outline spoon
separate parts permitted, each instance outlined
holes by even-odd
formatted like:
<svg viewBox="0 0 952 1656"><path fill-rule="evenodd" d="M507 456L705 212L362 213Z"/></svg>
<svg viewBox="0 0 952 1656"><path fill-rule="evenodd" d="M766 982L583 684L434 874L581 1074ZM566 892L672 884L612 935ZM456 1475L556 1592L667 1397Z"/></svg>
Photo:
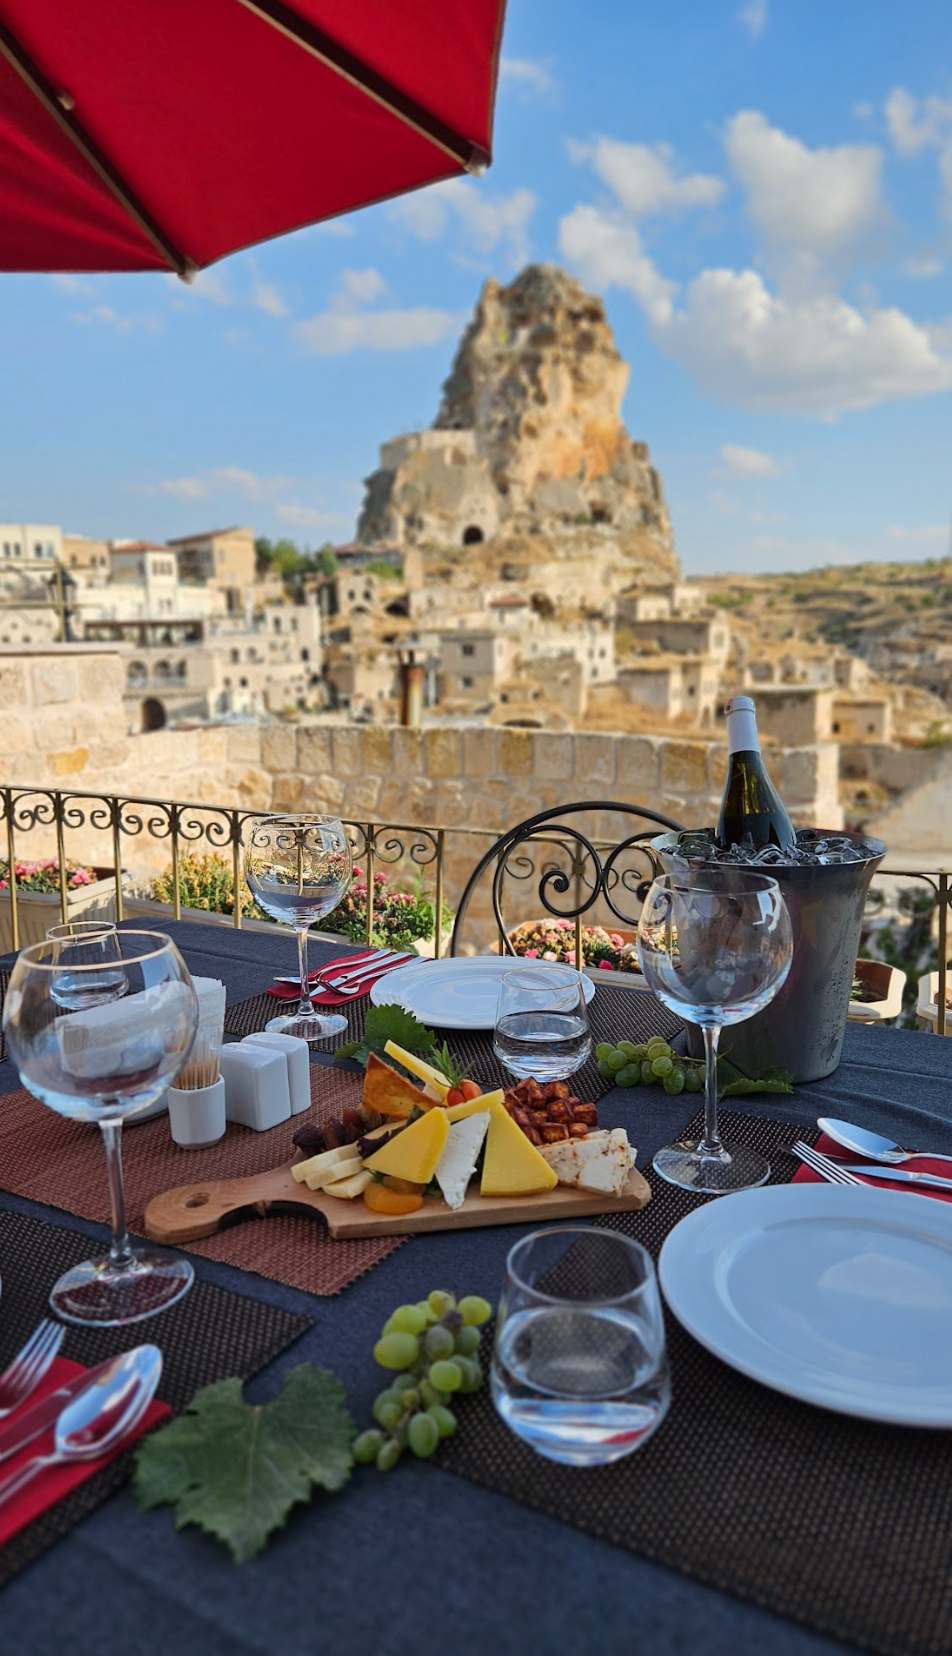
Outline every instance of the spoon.
<svg viewBox="0 0 952 1656"><path fill-rule="evenodd" d="M145 1344L120 1356L95 1380L67 1404L58 1417L54 1438L54 1452L48 1456L35 1458L0 1484L0 1504L14 1496L40 1471L58 1463L96 1459L110 1453L137 1425L152 1399L162 1372L162 1354L155 1345Z"/></svg>
<svg viewBox="0 0 952 1656"><path fill-rule="evenodd" d="M902 1148L894 1141L887 1137L837 1119L819 1118L817 1123L821 1131L841 1145L864 1157L884 1163L897 1165L924 1155L932 1159L952 1162L952 1155L930 1152L914 1151Z"/></svg>

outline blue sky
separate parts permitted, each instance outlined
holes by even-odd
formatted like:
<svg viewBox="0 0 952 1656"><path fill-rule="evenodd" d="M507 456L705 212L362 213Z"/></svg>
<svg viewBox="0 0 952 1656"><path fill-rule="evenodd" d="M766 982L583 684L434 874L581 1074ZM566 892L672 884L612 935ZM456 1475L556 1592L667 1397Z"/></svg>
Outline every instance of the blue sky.
<svg viewBox="0 0 952 1656"><path fill-rule="evenodd" d="M664 482L685 571L777 571L873 558L916 559L947 552L952 518L952 14L945 0L509 0L492 167L481 181L455 181L234 256L186 286L165 276L0 276L0 340L6 388L0 420L0 520L59 522L67 531L159 539L237 521L311 545L348 538L381 440L432 422L456 342L486 275L509 280L528 259L560 261L602 296L632 377L623 410L631 436L647 441Z"/></svg>

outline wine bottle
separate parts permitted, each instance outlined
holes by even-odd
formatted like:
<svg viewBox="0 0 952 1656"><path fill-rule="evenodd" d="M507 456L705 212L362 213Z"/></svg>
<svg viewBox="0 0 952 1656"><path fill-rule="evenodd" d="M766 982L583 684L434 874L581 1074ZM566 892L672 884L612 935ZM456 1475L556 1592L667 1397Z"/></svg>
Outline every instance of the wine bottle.
<svg viewBox="0 0 952 1656"><path fill-rule="evenodd" d="M726 703L728 746L728 773L715 835L717 845L723 849L734 845L749 844L756 850L771 845L785 850L795 846L795 830L763 763L757 731L754 700L746 696L736 696Z"/></svg>

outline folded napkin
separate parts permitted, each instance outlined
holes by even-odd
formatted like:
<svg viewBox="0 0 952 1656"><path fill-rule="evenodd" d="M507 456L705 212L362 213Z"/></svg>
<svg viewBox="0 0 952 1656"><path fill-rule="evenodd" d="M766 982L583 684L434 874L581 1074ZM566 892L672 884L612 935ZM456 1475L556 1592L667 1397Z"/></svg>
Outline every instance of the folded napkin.
<svg viewBox="0 0 952 1656"><path fill-rule="evenodd" d="M57 1018L53 1027L63 1069L68 1073L87 1080L109 1079L126 1075L138 1075L155 1067L162 1059L164 1047L163 1028L190 1017L192 993L188 984L170 979L118 1000L88 1008Z"/></svg>
<svg viewBox="0 0 952 1656"><path fill-rule="evenodd" d="M59 1464L41 1471L14 1497L0 1505L0 1546L15 1535L124 1451L134 1441L171 1415L169 1406L154 1399L139 1424L115 1450L95 1460ZM23 1419L31 1405L58 1389L84 1371L82 1365L58 1357L42 1381L24 1404L0 1425L0 1453L15 1440L19 1430L18 1421ZM17 1454L0 1463L0 1481L38 1456L45 1456L53 1452L54 1428L52 1424L44 1433L27 1445Z"/></svg>
<svg viewBox="0 0 952 1656"><path fill-rule="evenodd" d="M947 1202L952 1200L952 1191L948 1192L926 1186L915 1186L878 1178L863 1181L866 1188L896 1190L927 1195ZM864 1159L822 1133L814 1148L832 1159L851 1167L858 1167ZM935 1161L926 1156L916 1156L913 1162L904 1164L906 1170L933 1174L947 1178L952 1177L952 1168L948 1161ZM825 1182L821 1176L805 1165L801 1165L792 1182L796 1183ZM883 1164L869 1162L870 1166L878 1166Z"/></svg>
<svg viewBox="0 0 952 1656"><path fill-rule="evenodd" d="M341 995L328 987L312 995L313 1004L320 1006L335 1006L354 1001L369 993L374 984L392 968L392 959L384 958L380 963L380 971L364 980L358 987L356 994ZM353 970L376 953L376 949L366 949L350 956L342 957L323 969L332 973ZM297 984L281 984L272 985L265 993L285 1001L297 1001L300 992ZM309 973L309 984L317 984L320 980L320 971Z"/></svg>

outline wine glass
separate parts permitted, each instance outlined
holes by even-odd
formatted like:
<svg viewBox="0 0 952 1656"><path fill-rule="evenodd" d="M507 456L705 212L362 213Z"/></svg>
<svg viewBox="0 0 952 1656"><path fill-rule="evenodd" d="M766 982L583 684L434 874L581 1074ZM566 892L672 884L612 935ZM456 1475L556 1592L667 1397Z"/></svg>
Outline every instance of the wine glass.
<svg viewBox="0 0 952 1656"><path fill-rule="evenodd" d="M591 1051L592 1043L581 974L570 967L559 964L517 968L503 975L500 984L492 1047L499 1060L517 1076L547 1082L564 1079L582 1066Z"/></svg>
<svg viewBox="0 0 952 1656"><path fill-rule="evenodd" d="M117 960L125 980L125 995L105 1002L78 994L75 1009L61 1010L70 1004L61 987L102 973L102 960L84 963L63 959L60 940L46 940L21 950L14 964L3 1007L3 1031L24 1085L44 1104L67 1119L99 1123L105 1146L112 1217L112 1240L108 1255L74 1266L55 1283L49 1303L59 1317L73 1323L120 1326L147 1318L178 1300L192 1284L194 1272L189 1262L159 1249L132 1249L126 1231L121 1155L122 1121L156 1101L180 1072L188 1057L198 1022L198 1002L189 971L172 941L161 933L129 930L115 933Z"/></svg>
<svg viewBox="0 0 952 1656"><path fill-rule="evenodd" d="M309 926L334 910L349 888L352 872L352 854L346 832L339 818L313 813L297 813L248 819L243 828L245 880L257 902L274 920L292 925L299 935L300 1001L296 1012L270 1020L265 1028L310 1041L322 1040L348 1027L342 1015L323 1016L314 1010L308 981L307 946Z"/></svg>
<svg viewBox="0 0 952 1656"><path fill-rule="evenodd" d="M792 931L789 915L777 882L768 876L730 868L658 876L647 893L640 918L637 945L642 971L650 987L666 1006L702 1028L706 1060L705 1127L700 1141L661 1148L652 1160L655 1170L670 1183L705 1194L718 1194L762 1185L770 1174L767 1160L752 1149L726 1150L719 1137L717 1123L717 1050L721 1028L753 1016L771 1001L787 978L792 954Z"/></svg>
<svg viewBox="0 0 952 1656"><path fill-rule="evenodd" d="M115 922L106 920L64 922L47 928L46 938L56 945L52 962L65 966L101 966L101 971L65 972L55 974L52 987L53 998L67 1011L79 1010L84 1006L105 1003L123 996L129 986L122 964Z"/></svg>

